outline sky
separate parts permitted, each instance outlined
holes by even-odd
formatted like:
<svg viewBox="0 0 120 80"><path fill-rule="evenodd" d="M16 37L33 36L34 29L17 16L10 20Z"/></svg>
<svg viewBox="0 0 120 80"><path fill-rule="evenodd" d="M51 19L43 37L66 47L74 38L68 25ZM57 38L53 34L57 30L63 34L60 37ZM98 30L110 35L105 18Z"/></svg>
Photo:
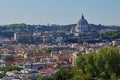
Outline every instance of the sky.
<svg viewBox="0 0 120 80"><path fill-rule="evenodd" d="M87 18L88 23L96 24L111 25L120 25L120 0L0 0L0 24L9 24L18 23L35 24L39 24L46 25L47 23L51 24L55 24L64 25L77 23L80 18L83 13L85 17L86 20Z"/></svg>

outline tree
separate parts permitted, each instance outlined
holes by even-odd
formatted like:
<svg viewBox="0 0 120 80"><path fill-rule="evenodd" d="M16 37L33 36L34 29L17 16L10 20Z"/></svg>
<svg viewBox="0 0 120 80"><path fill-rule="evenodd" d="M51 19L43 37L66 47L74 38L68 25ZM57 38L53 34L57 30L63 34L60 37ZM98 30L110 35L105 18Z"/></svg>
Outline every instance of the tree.
<svg viewBox="0 0 120 80"><path fill-rule="evenodd" d="M84 74L82 70L80 68L79 70L77 69L74 74L73 78L70 80L89 80L90 79L88 75Z"/></svg>
<svg viewBox="0 0 120 80"><path fill-rule="evenodd" d="M53 80L70 80L73 76L73 71L68 69L60 69L55 75L54 73Z"/></svg>
<svg viewBox="0 0 120 80"><path fill-rule="evenodd" d="M120 38L120 31L109 31L111 32L107 32L103 33L100 35L102 39L115 39Z"/></svg>
<svg viewBox="0 0 120 80"><path fill-rule="evenodd" d="M5 72L9 71L18 70L18 71L22 70L22 68L14 66L4 66L6 67L2 67L1 66L0 71L5 71Z"/></svg>
<svg viewBox="0 0 120 80"><path fill-rule="evenodd" d="M111 78L109 77L113 74L111 73L117 73L115 74L120 75L120 71L119 73L120 67L120 53L118 49L113 47L105 47L98 50L98 52L97 62L96 66L99 72L100 75L102 73L100 72L105 72L106 79L107 78Z"/></svg>
<svg viewBox="0 0 120 80"><path fill-rule="evenodd" d="M88 75L88 77L92 79L93 78L97 78L95 77L105 79L110 79L117 76L117 77L120 76L120 71L119 73L120 69L120 52L117 48L113 47L104 47L100 49L99 49L97 53L91 53L83 55L78 57L76 61L76 67L77 69L81 69L83 73L84 74Z"/></svg>
<svg viewBox="0 0 120 80"><path fill-rule="evenodd" d="M43 52L47 52L48 53L52 52L52 48L40 48L39 50Z"/></svg>
<svg viewBox="0 0 120 80"><path fill-rule="evenodd" d="M51 77L45 76L39 76L37 80L53 80Z"/></svg>

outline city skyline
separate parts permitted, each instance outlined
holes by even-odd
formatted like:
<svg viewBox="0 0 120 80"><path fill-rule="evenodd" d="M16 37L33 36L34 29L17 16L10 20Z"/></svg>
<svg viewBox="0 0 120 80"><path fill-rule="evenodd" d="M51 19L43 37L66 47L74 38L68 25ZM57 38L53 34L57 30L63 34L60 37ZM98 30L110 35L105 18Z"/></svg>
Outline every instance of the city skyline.
<svg viewBox="0 0 120 80"><path fill-rule="evenodd" d="M34 0L36 1L30 0L1 0L0 3L0 11L1 9L0 18L0 24L8 24L19 23L36 24L45 24L49 23L52 24L57 24L64 25L77 23L77 22L80 18L83 13L85 17L88 21L88 23L96 24L111 25L120 25L120 13L119 9L120 5L119 6L120 1L116 0L112 1L114 0L91 0L93 1L87 0L51 0Z"/></svg>

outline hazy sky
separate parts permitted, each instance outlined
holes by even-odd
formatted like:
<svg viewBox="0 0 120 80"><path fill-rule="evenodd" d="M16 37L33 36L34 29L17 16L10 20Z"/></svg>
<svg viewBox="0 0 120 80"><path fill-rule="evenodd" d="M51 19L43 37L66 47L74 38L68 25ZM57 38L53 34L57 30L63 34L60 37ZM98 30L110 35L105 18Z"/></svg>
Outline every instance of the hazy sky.
<svg viewBox="0 0 120 80"><path fill-rule="evenodd" d="M85 17L88 21L88 23L100 24L109 25L120 25L120 0L0 0L0 24L4 24L19 23L36 24L48 24L46 23L55 24L68 24L77 23L77 22L80 18L82 14L83 13Z"/></svg>

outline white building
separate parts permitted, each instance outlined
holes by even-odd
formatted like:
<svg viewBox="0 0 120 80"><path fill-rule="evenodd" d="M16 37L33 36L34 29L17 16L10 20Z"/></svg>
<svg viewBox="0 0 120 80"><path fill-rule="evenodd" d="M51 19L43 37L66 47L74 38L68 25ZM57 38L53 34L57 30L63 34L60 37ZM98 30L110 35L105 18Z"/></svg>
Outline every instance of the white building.
<svg viewBox="0 0 120 80"><path fill-rule="evenodd" d="M27 63L22 66L26 69L33 69L38 70L40 68L45 68L54 64L50 63L44 63L40 62L36 63L29 62L31 63Z"/></svg>
<svg viewBox="0 0 120 80"><path fill-rule="evenodd" d="M0 60L0 67L4 67L5 65L5 61L4 60Z"/></svg>
<svg viewBox="0 0 120 80"><path fill-rule="evenodd" d="M32 40L33 34L29 32L17 32L15 33L14 34L14 40L16 40L18 42L31 42Z"/></svg>

